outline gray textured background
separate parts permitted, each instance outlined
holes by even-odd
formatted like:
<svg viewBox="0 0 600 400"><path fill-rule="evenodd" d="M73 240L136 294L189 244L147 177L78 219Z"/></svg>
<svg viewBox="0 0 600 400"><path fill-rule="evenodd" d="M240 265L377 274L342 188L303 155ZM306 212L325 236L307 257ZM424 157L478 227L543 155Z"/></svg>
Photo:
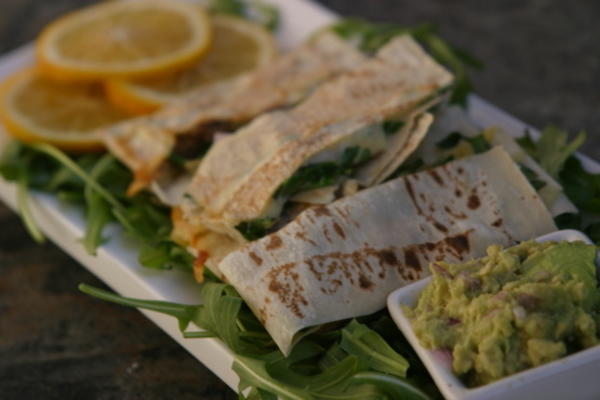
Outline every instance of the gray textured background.
<svg viewBox="0 0 600 400"><path fill-rule="evenodd" d="M136 311L96 301L78 293L75 288L81 282L102 286L97 280L53 244L35 245L24 231L18 218L5 207L0 204L0 399L11 399L231 399L238 398L211 373ZM562 1L558 0L496 0L492 1L464 0L321 0L324 4L344 15L362 16L373 20L412 24L429 21L438 24L444 37L471 52L486 63L486 71L473 73L476 90L482 96L525 121L539 127L552 123L571 130L587 129L591 137L583 152L600 159L600 54L598 43L600 36L600 2L595 0ZM0 54L32 40L46 23L67 11L94 2L90 0L0 0Z"/></svg>

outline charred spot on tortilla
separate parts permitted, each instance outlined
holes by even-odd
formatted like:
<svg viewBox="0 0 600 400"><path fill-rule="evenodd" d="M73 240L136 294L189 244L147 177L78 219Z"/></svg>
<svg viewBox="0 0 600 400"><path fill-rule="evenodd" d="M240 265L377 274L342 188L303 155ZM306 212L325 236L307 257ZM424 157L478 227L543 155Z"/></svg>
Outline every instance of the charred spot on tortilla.
<svg viewBox="0 0 600 400"><path fill-rule="evenodd" d="M422 269L422 267L418 257L415 252L414 249L409 247L410 248L405 249L404 251L405 265L410 268L419 271L423 270Z"/></svg>
<svg viewBox="0 0 600 400"><path fill-rule="evenodd" d="M433 220L433 224L436 229L441 232L446 233L448 232L448 228L444 225L437 221Z"/></svg>
<svg viewBox="0 0 600 400"><path fill-rule="evenodd" d="M501 218L496 219L493 223L492 221L492 226L496 227L500 227L502 225L503 221L503 219Z"/></svg>
<svg viewBox="0 0 600 400"><path fill-rule="evenodd" d="M369 290L373 290L372 289L374 286L373 282L365 275L361 273L359 275L359 285L361 289Z"/></svg>
<svg viewBox="0 0 600 400"><path fill-rule="evenodd" d="M445 183L443 179L441 178L439 174L436 170L432 169L433 170L428 170L427 172L435 181L438 185L443 186L445 185Z"/></svg>
<svg viewBox="0 0 600 400"><path fill-rule="evenodd" d="M336 222L333 222L333 227L336 232L342 239L346 239L346 235L344 231L340 225Z"/></svg>
<svg viewBox="0 0 600 400"><path fill-rule="evenodd" d="M450 206L446 205L444 208L445 212L451 216L456 219L466 219L467 217L467 215L463 212L458 212L458 213L451 209Z"/></svg>
<svg viewBox="0 0 600 400"><path fill-rule="evenodd" d="M320 206L313 207L311 210L317 217L327 216L331 216L331 213L328 208L324 205L320 205Z"/></svg>
<svg viewBox="0 0 600 400"><path fill-rule="evenodd" d="M255 253L254 251L250 251L248 254L255 263L257 266L261 266L263 262L262 258Z"/></svg>
<svg viewBox="0 0 600 400"><path fill-rule="evenodd" d="M458 258L462 259L463 254L470 252L469 234L474 230L472 229L460 234L452 236L445 239L445 243L451 248L455 251L458 256Z"/></svg>
<svg viewBox="0 0 600 400"><path fill-rule="evenodd" d="M479 196L478 197L477 193L471 193L468 199L467 204L468 208L472 210L474 210L480 207L481 203Z"/></svg>
<svg viewBox="0 0 600 400"><path fill-rule="evenodd" d="M282 241L277 234L271 234L269 237L269 242L266 247L266 249L270 251L273 250L280 248L282 245Z"/></svg>

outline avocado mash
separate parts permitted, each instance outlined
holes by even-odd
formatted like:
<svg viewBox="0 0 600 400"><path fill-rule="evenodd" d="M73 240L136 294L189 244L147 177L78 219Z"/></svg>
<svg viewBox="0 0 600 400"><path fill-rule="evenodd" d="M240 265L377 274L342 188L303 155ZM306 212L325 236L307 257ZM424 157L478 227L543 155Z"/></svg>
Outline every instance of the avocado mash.
<svg viewBox="0 0 600 400"><path fill-rule="evenodd" d="M422 293L415 309L404 309L412 322L415 333L425 348L446 350L452 353L452 369L469 386L482 385L526 369L555 360L577 351L600 343L600 293L595 262L597 247L578 242L552 242L540 243L529 241L505 250L498 246L489 246L486 257L461 264L433 263L430 268L434 278Z"/></svg>

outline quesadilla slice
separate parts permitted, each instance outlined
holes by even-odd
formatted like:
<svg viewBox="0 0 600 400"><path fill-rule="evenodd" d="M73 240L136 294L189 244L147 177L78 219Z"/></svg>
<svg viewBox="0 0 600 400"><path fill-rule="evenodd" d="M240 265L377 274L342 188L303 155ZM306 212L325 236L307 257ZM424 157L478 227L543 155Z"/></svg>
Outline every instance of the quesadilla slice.
<svg viewBox="0 0 600 400"><path fill-rule="evenodd" d="M347 193L351 194L384 179L386 171L392 170L417 147L433 120L433 116L424 111L441 100L444 90L452 83L452 75L428 56L409 35L392 39L375 57L358 68L323 84L301 103L292 109L265 114L227 138L215 143L200 164L181 208L181 219L175 222L174 238L182 239L197 251L210 253L209 266L216 267L219 259L213 256L219 249L205 247L202 242L208 232L224 235L241 245L278 229L308 205L327 203Z"/></svg>
<svg viewBox="0 0 600 400"><path fill-rule="evenodd" d="M578 212L576 208L564 193L562 186L531 157L524 150L510 134L497 127L490 127L483 129L475 124L463 109L456 107L449 107L436 114L436 121L432 126L428 134L412 157L422 161L424 165L437 165L440 161L467 156L479 151L498 145L502 146L519 166L554 217L564 213L571 213Z"/></svg>
<svg viewBox="0 0 600 400"><path fill-rule="evenodd" d="M301 46L271 63L237 79L203 88L149 116L136 118L99 132L109 150L134 172L134 180L128 193L133 194L149 185L156 177L157 172L173 152L186 158L193 158L201 154L202 148L212 141L212 136L216 131L230 130L266 111L291 105L299 101L320 83L344 71L352 70L367 58L351 44L331 32L322 32Z"/></svg>
<svg viewBox="0 0 600 400"><path fill-rule="evenodd" d="M302 329L334 321L370 314L383 308L388 294L395 289L429 275L427 264L437 261L461 262L484 255L487 246L493 244L508 246L556 230L553 219L538 195L504 149L495 146L491 151L461 159L433 169L402 177L327 205L308 209L280 230L229 254L218 266L226 281L234 286L266 328L283 353L288 355Z"/></svg>

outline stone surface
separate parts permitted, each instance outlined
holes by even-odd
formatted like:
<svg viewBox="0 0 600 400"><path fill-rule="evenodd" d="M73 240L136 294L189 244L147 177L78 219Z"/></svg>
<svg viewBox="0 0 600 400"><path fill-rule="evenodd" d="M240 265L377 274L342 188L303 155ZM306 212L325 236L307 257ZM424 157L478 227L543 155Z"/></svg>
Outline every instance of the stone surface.
<svg viewBox="0 0 600 400"><path fill-rule="evenodd" d="M103 287L99 281L53 244L37 245L31 241L17 216L0 204L0 398L5 400L18 399L233 399L238 397L196 360L136 311L94 300L78 292L75 287L81 282ZM438 24L444 37L471 52L486 63L486 71L473 73L476 90L482 96L538 128L551 122L572 130L585 129L594 137L583 152L600 159L600 112L600 56L596 42L600 35L600 1L580 0L576 3L550 0L515 1L437 0L420 1L400 0L324 0L321 2L342 14L405 24L432 22ZM90 0L1 0L0 5L0 54L32 40L47 22L67 11L94 2Z"/></svg>

